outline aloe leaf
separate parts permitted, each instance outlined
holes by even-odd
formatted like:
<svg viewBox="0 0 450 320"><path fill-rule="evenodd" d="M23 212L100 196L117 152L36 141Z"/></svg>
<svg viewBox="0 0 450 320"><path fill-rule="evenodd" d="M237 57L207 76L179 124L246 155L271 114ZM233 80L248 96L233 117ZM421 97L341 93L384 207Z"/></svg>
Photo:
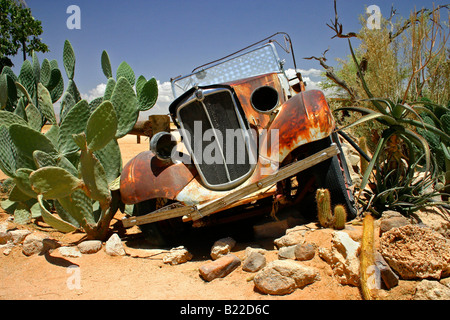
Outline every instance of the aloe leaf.
<svg viewBox="0 0 450 320"><path fill-rule="evenodd" d="M389 134L385 136L383 135L380 139L377 146L375 153L373 155L372 159L369 164L365 172L364 173L360 188L362 191L366 187L369 180L371 174L375 165L379 159L378 160L381 150L383 149L386 142L393 133L394 135L394 131L391 131L390 136Z"/></svg>
<svg viewBox="0 0 450 320"><path fill-rule="evenodd" d="M426 165L425 172L429 172L431 163L431 153L428 142L427 141L424 137L411 130L407 128L405 128L405 130L404 134L412 138L413 142L420 147L421 147L424 152L425 156Z"/></svg>
<svg viewBox="0 0 450 320"><path fill-rule="evenodd" d="M112 75L112 70L110 61L108 53L105 50L102 52L101 61L102 70L107 79L112 78L113 74Z"/></svg>
<svg viewBox="0 0 450 320"><path fill-rule="evenodd" d="M375 120L380 118L386 121L387 120L393 121L392 120L391 118L380 113L371 113L373 114L369 114L362 117L356 121L340 129L341 130L345 130L360 124L368 121Z"/></svg>
<svg viewBox="0 0 450 320"><path fill-rule="evenodd" d="M37 170L33 172L30 176L30 182L34 191L39 194L43 195L45 199L56 199L65 197L71 194L75 190L82 186L82 181L73 176L70 172L62 168L56 167L45 167Z"/></svg>
<svg viewBox="0 0 450 320"><path fill-rule="evenodd" d="M41 210L41 214L43 219L47 224L56 229L62 232L67 233L77 230L77 227L63 220L58 218L53 215L45 208L42 195L38 195L38 200Z"/></svg>

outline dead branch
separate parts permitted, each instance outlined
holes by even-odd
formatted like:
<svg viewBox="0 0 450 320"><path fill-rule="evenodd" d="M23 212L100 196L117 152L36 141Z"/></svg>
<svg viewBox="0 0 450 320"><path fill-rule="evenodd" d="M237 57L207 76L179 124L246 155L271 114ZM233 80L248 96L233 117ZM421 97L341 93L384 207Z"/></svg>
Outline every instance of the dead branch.
<svg viewBox="0 0 450 320"><path fill-rule="evenodd" d="M345 34L343 32L343 27L341 23L339 23L339 17L337 11L337 5L336 0L334 0L334 5L335 17L334 21L330 19L331 25L329 24L326 25L336 33L332 38L333 39L337 37L340 38L347 38L358 37L357 33L352 32Z"/></svg>
<svg viewBox="0 0 450 320"><path fill-rule="evenodd" d="M357 99L356 94L352 88L348 86L346 82L337 76L334 71L334 68L326 64L327 59L325 56L329 49L327 49L322 55L321 57L314 57L316 56L308 57L307 57L303 59L310 60L314 60L312 59L319 61L320 65L325 69L327 78L328 78L338 85L338 86L342 88L348 92L350 96L352 101L358 100Z"/></svg>

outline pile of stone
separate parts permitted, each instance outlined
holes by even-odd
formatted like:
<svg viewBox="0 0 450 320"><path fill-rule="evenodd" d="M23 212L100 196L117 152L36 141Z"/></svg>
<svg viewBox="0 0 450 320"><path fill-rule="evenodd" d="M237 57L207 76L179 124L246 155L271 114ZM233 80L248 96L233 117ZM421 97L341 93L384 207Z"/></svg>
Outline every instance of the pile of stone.
<svg viewBox="0 0 450 320"><path fill-rule="evenodd" d="M37 231L33 232L26 229L17 229L6 222L1 224L0 225L0 247L4 255L9 255L11 251L14 247L20 247L23 254L27 256L38 255L43 255L57 249L63 257L76 258L80 257L84 254L93 254L100 251L104 247L106 254L113 256L122 256L126 255L124 247L120 238L117 234L113 234L104 244L99 240L87 240L82 242L75 246L64 246L59 241L52 239L45 233Z"/></svg>

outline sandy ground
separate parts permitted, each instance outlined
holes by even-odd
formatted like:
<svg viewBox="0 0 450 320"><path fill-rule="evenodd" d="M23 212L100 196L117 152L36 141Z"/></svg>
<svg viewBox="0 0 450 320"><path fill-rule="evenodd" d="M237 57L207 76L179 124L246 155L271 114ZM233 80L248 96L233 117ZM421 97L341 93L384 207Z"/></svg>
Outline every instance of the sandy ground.
<svg viewBox="0 0 450 320"><path fill-rule="evenodd" d="M321 280L289 295L281 296L265 295L255 291L251 274L244 271L240 267L224 278L206 282L200 278L198 269L201 265L210 261L209 252L212 244L222 235L213 231L213 235L195 235L186 241L185 245L194 256L192 261L176 266L164 264L162 260L165 250L150 250L137 226L127 230L120 229L121 212L112 223L112 230L119 233L126 247L127 255L122 257L111 257L103 251L90 255L84 255L79 258L63 258L57 249L46 255L26 257L19 246L14 247L8 256L0 253L0 300L19 300L23 299L42 300L54 299L58 300L127 299L178 300L345 300L361 300L359 288L340 285L332 275L331 268L317 256L304 264L318 268L321 275ZM237 235L237 244L232 253L243 259L246 246L258 246L268 250L267 257L268 261L277 259L277 252L274 248L273 239L255 240L245 237L245 231L241 231L241 236ZM119 141L125 163L140 152L148 149L148 140L141 138L141 144L136 144L136 136L127 136ZM67 245L73 245L83 237L82 233L65 235L44 229L54 238ZM310 240L323 247L331 247L331 229ZM403 282L393 293L398 292L403 298L409 294L412 283ZM9 216L2 211L0 215L0 222L6 220ZM16 226L20 228L36 229L36 225L31 224L27 226ZM74 278L81 280L75 283Z"/></svg>

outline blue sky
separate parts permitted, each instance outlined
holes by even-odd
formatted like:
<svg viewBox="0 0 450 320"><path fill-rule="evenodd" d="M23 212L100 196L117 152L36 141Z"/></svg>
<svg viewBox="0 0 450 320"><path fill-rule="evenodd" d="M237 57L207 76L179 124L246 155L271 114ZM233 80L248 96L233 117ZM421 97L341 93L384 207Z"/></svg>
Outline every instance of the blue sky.
<svg viewBox="0 0 450 320"><path fill-rule="evenodd" d="M331 39L333 32L325 24L334 18L333 0L229 0L225 1L211 0L132 0L128 1L108 0L25 0L36 19L42 21L43 30L42 39L49 47L50 53L38 54L39 59L57 59L63 71L62 52L64 42L67 38L73 45L76 55L75 82L85 98L92 98L101 92L106 79L101 70L100 59L103 50L108 51L114 71L123 60L130 64L137 76L154 77L160 82L160 99L154 111L158 113L167 107L169 100L168 83L171 77L189 73L194 67L219 58L279 31L290 33L293 42L298 68L313 71L307 74L312 82L320 81L315 70L322 70L317 62L301 59L313 55L320 56L325 49L331 49L327 55L331 64L338 57L343 57L349 54L347 41L340 39ZM360 30L359 16L365 13L365 7L372 5L379 6L383 16L388 17L393 3L400 16L408 16L411 9L443 4L449 1L413 0L338 0L338 9L344 32ZM66 23L71 14L65 13L70 5L77 5L81 11L81 29L68 29ZM12 59L17 74L22 63L21 53Z"/></svg>

